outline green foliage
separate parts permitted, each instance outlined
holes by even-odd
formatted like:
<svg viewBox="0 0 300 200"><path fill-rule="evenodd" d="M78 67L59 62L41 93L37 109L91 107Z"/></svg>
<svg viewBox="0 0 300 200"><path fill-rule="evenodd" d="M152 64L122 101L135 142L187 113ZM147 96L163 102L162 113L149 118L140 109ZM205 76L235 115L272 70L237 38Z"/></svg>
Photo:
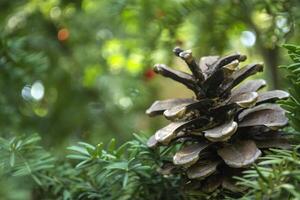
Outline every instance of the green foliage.
<svg viewBox="0 0 300 200"><path fill-rule="evenodd" d="M29 184L27 185L33 192L28 199L100 199L108 200L143 199L151 200L162 199L190 199L190 200L202 198L209 199L214 199L218 197L224 197L227 195L220 190L212 194L206 194L192 189L189 185L185 185L187 181L178 174L174 175L162 175L162 161L166 159L163 155L171 149L163 148L155 151L148 148L146 144L146 137L141 136L134 134L134 140L129 141L118 147L114 139L104 148L102 143L94 145L79 141L77 145L68 147L69 153L66 157L67 159L56 160L47 152L39 146L38 142L40 139L36 134L28 137L12 138L8 140L1 138L0 154L4 157L1 157L1 178L6 178L9 180L28 181L28 177L34 180L36 184ZM0 190L0 193L3 197L12 195ZM24 199L24 194L19 197L14 197L11 199ZM22 195L22 187L17 190ZM15 178L8 178L12 175Z"/></svg>
<svg viewBox="0 0 300 200"><path fill-rule="evenodd" d="M40 184L38 177L42 171L50 169L54 167L54 160L52 156L45 151L42 147L37 144L40 139L39 135L33 135L29 137L22 136L24 137L14 137L8 140L0 137L0 155L1 153L0 162L0 166L1 170L0 172L2 176L22 176L29 175L33 177L36 182Z"/></svg>
<svg viewBox="0 0 300 200"><path fill-rule="evenodd" d="M144 144L145 139L135 134L135 140L127 142L117 148L115 146L115 140L111 140L104 151L102 143L95 146L85 143L79 142L78 145L67 148L73 152L66 157L80 161L75 167L85 179L81 184L84 191L80 193L80 198L103 199L171 199L178 198L182 195L178 189L178 180L173 178L165 178L158 173L156 169L159 165L160 160L155 153Z"/></svg>
<svg viewBox="0 0 300 200"><path fill-rule="evenodd" d="M38 136L34 135L29 137L23 137L19 139L14 138L7 140L1 138L0 154L4 155L1 159L2 178L9 175L18 176L30 175L38 184L35 188L35 198L75 199L161 199L181 199L186 195L181 187L181 181L180 177L172 176L163 176L157 172L162 158L157 157L157 153L149 149L145 144L145 138L135 135L135 140L130 141L125 143L119 147L116 147L114 138L105 149L101 143L94 146L88 143L80 142L75 146L68 147L70 154L66 157L74 161L75 167L72 167L70 160L54 161L55 160L36 143L41 139Z"/></svg>
<svg viewBox="0 0 300 200"><path fill-rule="evenodd" d="M0 193L2 199L17 200L30 199L32 188L38 186L40 187L44 185L43 180L44 174L50 170L54 170L54 166L55 162L54 158L39 145L40 137L36 134L29 136L24 136L13 137L9 139L5 139L0 137L0 169L0 182L1 186Z"/></svg>
<svg viewBox="0 0 300 200"><path fill-rule="evenodd" d="M250 170L245 171L243 178L239 177L235 177L241 182L239 184L248 188L248 192L242 199L264 199L268 200L270 199L274 200L287 199L295 200L300 198L300 194L299 190L300 184L300 155L299 150L300 146L296 146L291 150L283 150L273 149L269 152L267 152L265 156L261 158L259 163Z"/></svg>
<svg viewBox="0 0 300 200"><path fill-rule="evenodd" d="M290 123L293 128L299 132L300 132L300 92L299 94L300 88L300 46L288 44L282 46L288 50L288 54L292 60L293 64L281 66L286 70L287 74L287 79L289 82L289 91L291 95L291 97L289 100L281 102L282 103L282 107L288 111L288 116L290 120Z"/></svg>

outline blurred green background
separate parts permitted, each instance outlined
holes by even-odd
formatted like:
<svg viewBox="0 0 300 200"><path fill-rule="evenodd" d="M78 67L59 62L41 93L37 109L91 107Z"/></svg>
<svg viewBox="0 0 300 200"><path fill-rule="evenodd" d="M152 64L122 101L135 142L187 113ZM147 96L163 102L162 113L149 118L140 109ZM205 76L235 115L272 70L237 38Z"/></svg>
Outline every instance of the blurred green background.
<svg viewBox="0 0 300 200"><path fill-rule="evenodd" d="M154 63L164 63L187 72L184 62L173 56L172 48L176 46L192 50L195 57L199 58L206 55L225 54L238 51L248 55L248 62L265 62L265 72L259 75L267 80L270 88L282 88L286 87L282 78L284 74L277 69L278 65L285 63L285 55L281 52L280 45L287 42L299 43L300 3L296 0L235 0L229 1L221 0L74 0L0 0L0 87L1 91L0 102L0 124L2 136L23 134L38 133L42 136L44 145L59 154L69 145L79 140L90 142L105 142L114 136L120 144L131 138L133 132L150 134L164 123L163 119L150 119L143 113L154 100L191 95L184 87L166 79L156 76L151 69Z"/></svg>

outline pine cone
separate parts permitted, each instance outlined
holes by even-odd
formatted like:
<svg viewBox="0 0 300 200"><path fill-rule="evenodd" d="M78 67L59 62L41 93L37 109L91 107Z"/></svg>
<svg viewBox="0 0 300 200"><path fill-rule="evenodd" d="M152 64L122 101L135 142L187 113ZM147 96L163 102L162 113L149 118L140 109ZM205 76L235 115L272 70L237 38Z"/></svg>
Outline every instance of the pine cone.
<svg viewBox="0 0 300 200"><path fill-rule="evenodd" d="M150 116L162 115L172 122L158 131L149 139L147 144L151 149L160 146L175 146L178 150L173 157L173 167L168 163L168 169L178 168L185 174L190 183L195 182L204 190L210 192L221 186L234 192L237 188L229 181L230 177L253 164L261 155L263 149L273 148L286 148L288 143L283 133L277 129L286 126L288 122L283 109L274 103L276 100L289 98L289 93L278 90L257 93L257 91L266 85L265 80L250 80L238 87L236 86L248 77L263 70L262 64L249 64L239 69L239 63L246 60L246 56L238 53L223 57L215 56L202 57L198 66L189 49L185 51L177 47L173 51L175 55L183 59L193 74L190 74L172 69L162 64L156 64L153 70L157 73L181 83L195 93L195 97L163 100L154 102L146 112Z"/></svg>

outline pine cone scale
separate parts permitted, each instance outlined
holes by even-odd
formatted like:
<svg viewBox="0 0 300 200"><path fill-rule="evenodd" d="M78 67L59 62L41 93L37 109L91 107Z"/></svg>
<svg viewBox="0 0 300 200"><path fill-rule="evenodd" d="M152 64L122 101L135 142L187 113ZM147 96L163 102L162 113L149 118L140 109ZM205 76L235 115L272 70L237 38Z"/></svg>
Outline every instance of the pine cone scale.
<svg viewBox="0 0 300 200"><path fill-rule="evenodd" d="M231 137L237 130L238 125L236 122L232 121L229 122L224 124L223 124L220 126L215 127L211 129L206 130L204 131L204 135L209 141L216 142L226 141L231 138Z"/></svg>
<svg viewBox="0 0 300 200"><path fill-rule="evenodd" d="M151 106L151 107L146 110L146 114L150 116L154 116L158 115L163 114L164 111L172 108L179 105L184 104L192 103L196 102L194 99L190 98L184 98L180 99L171 99L159 101L155 101Z"/></svg>
<svg viewBox="0 0 300 200"><path fill-rule="evenodd" d="M198 161L200 154L200 152L207 148L209 145L209 143L207 142L201 142L197 143L183 147L181 150L177 151L173 158L173 163L176 165L180 165L189 166L193 164Z"/></svg>
<svg viewBox="0 0 300 200"><path fill-rule="evenodd" d="M253 80L245 81L247 82L243 84L239 87L233 89L231 93L232 95L233 96L234 96L245 93L251 92L255 92L259 90L260 89L261 89L266 86L266 81L262 79L256 79L258 80Z"/></svg>
<svg viewBox="0 0 300 200"><path fill-rule="evenodd" d="M245 140L243 141L239 141L231 145L218 150L218 155L220 155L227 165L234 168L239 168L246 167L255 162L262 152L257 148L255 142L251 140Z"/></svg>

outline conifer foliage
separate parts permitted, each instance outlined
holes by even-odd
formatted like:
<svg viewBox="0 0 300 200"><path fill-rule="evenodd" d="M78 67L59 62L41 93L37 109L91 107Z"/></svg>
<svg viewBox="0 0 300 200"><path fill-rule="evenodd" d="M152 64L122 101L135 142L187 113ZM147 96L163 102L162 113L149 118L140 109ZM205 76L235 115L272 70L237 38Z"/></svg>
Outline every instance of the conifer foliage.
<svg viewBox="0 0 300 200"><path fill-rule="evenodd" d="M300 46L288 44L286 44L282 46L288 50L288 54L291 59L293 63L289 65L285 65L281 66L287 73L287 77L286 78L289 82L289 93L291 94L291 98L290 98L286 101L282 101L282 106L285 110L289 111L288 112L287 116L289 117L291 126L300 133L300 92L299 94L300 88Z"/></svg>

